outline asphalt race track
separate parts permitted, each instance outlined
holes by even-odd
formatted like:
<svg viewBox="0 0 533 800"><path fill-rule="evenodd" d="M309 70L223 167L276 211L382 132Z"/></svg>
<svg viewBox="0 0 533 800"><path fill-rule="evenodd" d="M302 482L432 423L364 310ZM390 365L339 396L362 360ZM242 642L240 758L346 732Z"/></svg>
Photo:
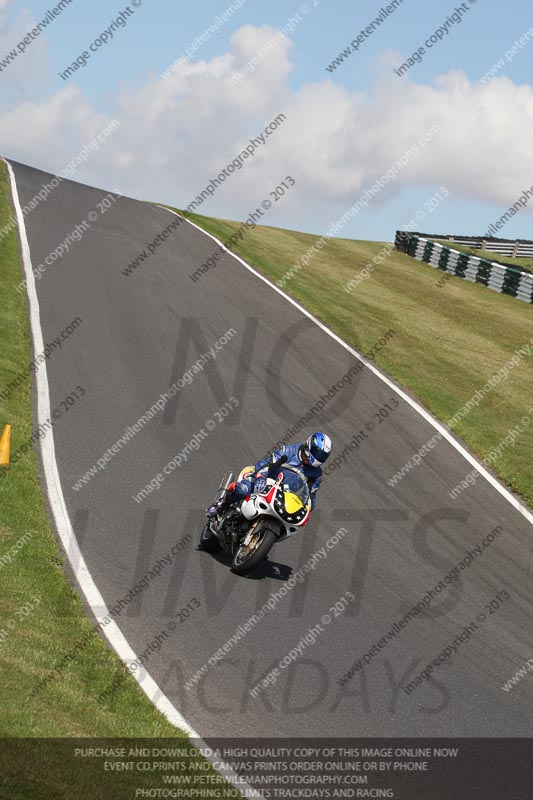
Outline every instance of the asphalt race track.
<svg viewBox="0 0 533 800"><path fill-rule="evenodd" d="M65 180L25 220L33 267L42 263L90 213L95 218L66 254L48 265L36 282L44 341L51 342L78 316L83 322L47 360L51 408L63 409L53 428L57 461L67 507L84 559L107 605L112 608L160 561L160 570L115 619L137 655L150 649L146 669L199 735L209 736L506 736L530 736L533 705L530 676L508 693L500 687L533 655L531 535L530 521L483 477L453 501L448 494L473 468L449 442L442 441L392 489L386 482L436 431L427 420L368 368L360 369L304 430L324 429L333 438L335 455L373 420L374 428L322 484L317 510L307 530L274 549L266 566L251 578L236 578L222 560L196 550L205 510L226 468L236 469L259 458L358 362L352 354L229 254L195 283L189 276L219 248L215 241L185 221L128 277L121 271L177 218L165 209L120 197L103 211L98 205L109 193ZM77 491L74 483L231 327L236 331L166 406ZM298 583L188 691L183 684L328 541L331 545L304 582ZM498 525L499 535L437 595L430 606L367 657L367 665L342 687L338 682L388 631ZM12 162L22 206L29 202L53 176ZM409 694L403 689L475 619L477 628L463 637L454 654ZM140 503L133 498L196 436L197 448ZM249 692L303 640L304 646L264 692ZM394 409L380 424L373 415L387 404ZM224 418L219 410L233 397L239 402ZM181 550L169 564L163 559L179 541ZM343 597L350 599L343 613L330 609ZM329 540L341 527L347 532L336 545ZM67 412L61 402L77 393Z"/></svg>

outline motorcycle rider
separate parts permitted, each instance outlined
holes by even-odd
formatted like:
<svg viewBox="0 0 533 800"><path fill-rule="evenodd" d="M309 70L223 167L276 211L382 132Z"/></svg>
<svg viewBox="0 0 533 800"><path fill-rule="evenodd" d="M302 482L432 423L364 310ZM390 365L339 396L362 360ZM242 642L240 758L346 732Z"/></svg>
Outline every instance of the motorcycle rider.
<svg viewBox="0 0 533 800"><path fill-rule="evenodd" d="M210 506L206 513L208 518L212 518L221 513L231 504L241 501L251 493L259 472L268 466L268 474L273 477L276 473L277 468L283 463L300 468L307 479L311 500L311 511L315 507L317 494L322 478L322 466L330 455L332 444L330 437L322 432L315 432L309 436L304 443L284 445L256 463L255 467L243 475L241 481L230 484L225 498Z"/></svg>

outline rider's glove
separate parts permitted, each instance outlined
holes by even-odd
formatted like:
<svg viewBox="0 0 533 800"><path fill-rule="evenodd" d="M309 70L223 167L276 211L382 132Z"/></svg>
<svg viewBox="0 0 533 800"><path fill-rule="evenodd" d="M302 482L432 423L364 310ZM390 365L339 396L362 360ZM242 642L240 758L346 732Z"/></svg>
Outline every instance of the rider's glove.
<svg viewBox="0 0 533 800"><path fill-rule="evenodd" d="M286 454L284 454L280 457L276 459L274 453L270 457L270 461L268 471L268 477L272 478L277 476L277 470L279 467L287 462L288 458Z"/></svg>

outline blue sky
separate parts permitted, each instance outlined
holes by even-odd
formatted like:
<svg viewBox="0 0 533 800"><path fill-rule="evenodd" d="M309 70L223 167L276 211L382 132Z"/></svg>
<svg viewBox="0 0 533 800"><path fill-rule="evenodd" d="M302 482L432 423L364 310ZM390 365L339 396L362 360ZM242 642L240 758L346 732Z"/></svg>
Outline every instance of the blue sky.
<svg viewBox="0 0 533 800"><path fill-rule="evenodd" d="M232 1L211 0L187 5L166 0L144 0L125 25L66 82L58 76L127 6L114 2L75 0L36 41L0 73L0 118L2 134L0 153L57 172L108 119L119 118L122 129L80 168L75 179L184 207L239 150L246 135L255 135L280 110L290 118L264 149L197 211L218 216L243 218L286 174L295 172L296 185L290 196L270 212L265 223L321 233L361 195L436 118L441 130L438 139L341 232L346 237L387 240L425 204L443 184L451 193L420 225L427 232L482 234L533 182L529 123L533 123L533 22L523 1L470 0L462 21L401 78L392 73L441 25L460 3L407 0L332 74L324 68L377 16L385 1L309 0L307 13L280 47L263 59L258 70L246 78L246 90L226 97L227 77L258 49L254 29L266 40L297 13L302 3L250 0L193 55L190 66L206 65L204 73L177 71L164 88L160 76ZM0 1L0 62L26 32L54 3ZM512 218L500 235L507 237L533 238L529 208ZM529 40L483 89L475 84L530 29ZM146 162L141 170L136 166L141 153ZM239 47L231 39L237 32Z"/></svg>
<svg viewBox="0 0 533 800"><path fill-rule="evenodd" d="M161 74L231 1L210 0L185 6L172 0L145 0L124 30L118 33L112 48L102 50L89 69L77 74L77 81L87 95L96 102L101 101L110 89L109 72L113 77L111 85L140 80L149 72ZM479 78L533 23L527 4L517 1L503 4L495 1L479 0L461 24L454 26L450 36L414 71L418 80L430 81L434 76L459 67L473 80ZM296 69L291 81L295 89L303 82L320 80L325 77L324 68L383 7L384 1L361 0L356 7L348 0L321 0L291 37L295 44L292 59ZM458 4L443 2L430 4L425 0L405 0L394 13L335 78L350 88L364 88L373 70L373 63L386 48L392 48L405 56L410 55L446 18ZM49 30L50 51L54 72L60 72L128 4L93 0L88 4L75 0ZM204 44L198 55L203 58L211 58L228 49L231 35L241 24L270 25L278 29L298 10L300 3L277 0L248 0L240 12ZM530 82L533 57L526 50L506 68L506 75L519 82ZM32 0L13 4L13 16L22 9L29 9L37 21L55 4ZM4 51L16 43L3 38Z"/></svg>

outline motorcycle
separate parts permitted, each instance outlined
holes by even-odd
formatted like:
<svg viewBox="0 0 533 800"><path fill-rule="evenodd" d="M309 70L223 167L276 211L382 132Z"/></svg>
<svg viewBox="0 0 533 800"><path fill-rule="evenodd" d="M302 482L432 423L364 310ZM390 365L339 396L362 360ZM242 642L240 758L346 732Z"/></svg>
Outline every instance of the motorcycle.
<svg viewBox="0 0 533 800"><path fill-rule="evenodd" d="M243 500L231 504L213 519L208 519L201 533L199 545L202 550L213 553L223 550L232 560L231 571L239 575L246 575L265 559L275 543L284 541L295 534L308 523L311 511L311 502L307 479L299 468L286 465L282 460L259 471L252 492ZM229 472L224 475L214 502L226 499L229 487L233 480L233 474ZM254 467L247 467L241 471L238 481L249 475Z"/></svg>

